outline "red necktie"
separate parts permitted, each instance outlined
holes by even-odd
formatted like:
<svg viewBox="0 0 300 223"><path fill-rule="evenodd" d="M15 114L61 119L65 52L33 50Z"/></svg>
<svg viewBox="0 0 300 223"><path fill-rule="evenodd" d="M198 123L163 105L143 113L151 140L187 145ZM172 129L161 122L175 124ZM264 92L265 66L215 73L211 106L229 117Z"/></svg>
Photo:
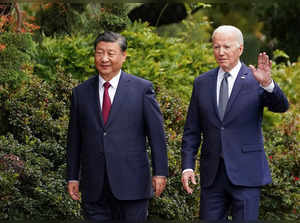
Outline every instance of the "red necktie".
<svg viewBox="0 0 300 223"><path fill-rule="evenodd" d="M106 82L103 84L104 88L103 100L102 109L102 114L104 123L105 125L108 118L111 106L111 103L110 98L108 92L109 87L111 86L109 82Z"/></svg>

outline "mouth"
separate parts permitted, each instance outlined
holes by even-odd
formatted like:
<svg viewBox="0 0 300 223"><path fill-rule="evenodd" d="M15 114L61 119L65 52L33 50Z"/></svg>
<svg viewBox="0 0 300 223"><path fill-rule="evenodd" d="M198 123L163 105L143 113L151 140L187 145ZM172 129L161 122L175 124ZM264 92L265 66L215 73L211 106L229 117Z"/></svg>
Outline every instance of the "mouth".
<svg viewBox="0 0 300 223"><path fill-rule="evenodd" d="M110 65L101 65L99 66L103 69L107 69L110 68Z"/></svg>

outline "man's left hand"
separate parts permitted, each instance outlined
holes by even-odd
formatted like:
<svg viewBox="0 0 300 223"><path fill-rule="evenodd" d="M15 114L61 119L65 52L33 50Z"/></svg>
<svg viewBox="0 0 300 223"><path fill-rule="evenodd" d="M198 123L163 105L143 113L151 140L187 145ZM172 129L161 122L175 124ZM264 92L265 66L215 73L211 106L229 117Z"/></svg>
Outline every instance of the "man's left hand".
<svg viewBox="0 0 300 223"><path fill-rule="evenodd" d="M259 82L262 87L266 87L270 85L272 83L271 72L272 61L270 60L269 59L268 55L264 52L262 53L260 53L258 57L258 61L257 70L253 65L249 65L250 69L251 69L255 79Z"/></svg>
<svg viewBox="0 0 300 223"><path fill-rule="evenodd" d="M168 179L164 176L153 176L152 179L152 184L155 194L156 197L159 197L165 188L167 180Z"/></svg>

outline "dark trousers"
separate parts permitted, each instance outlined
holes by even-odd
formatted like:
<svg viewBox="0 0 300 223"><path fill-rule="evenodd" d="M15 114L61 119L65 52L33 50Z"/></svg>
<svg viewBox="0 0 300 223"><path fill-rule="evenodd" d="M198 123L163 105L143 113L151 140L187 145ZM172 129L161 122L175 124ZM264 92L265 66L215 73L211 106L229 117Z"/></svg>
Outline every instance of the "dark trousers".
<svg viewBox="0 0 300 223"><path fill-rule="evenodd" d="M227 176L225 166L222 158L220 161L218 172L215 179L213 184L209 187L205 188L201 187L200 208L200 219L207 220L225 220L231 215L233 220L257 220L259 212L260 191L261 191L260 187L253 187L237 186L232 184Z"/></svg>
<svg viewBox="0 0 300 223"><path fill-rule="evenodd" d="M146 221L147 217L148 207L149 200L145 199L139 200L119 200L115 198L110 188L107 175L104 179L105 184L103 190L102 196L95 202L88 202L83 199L82 206L85 220L98 221L102 221L119 220L131 222L142 222Z"/></svg>

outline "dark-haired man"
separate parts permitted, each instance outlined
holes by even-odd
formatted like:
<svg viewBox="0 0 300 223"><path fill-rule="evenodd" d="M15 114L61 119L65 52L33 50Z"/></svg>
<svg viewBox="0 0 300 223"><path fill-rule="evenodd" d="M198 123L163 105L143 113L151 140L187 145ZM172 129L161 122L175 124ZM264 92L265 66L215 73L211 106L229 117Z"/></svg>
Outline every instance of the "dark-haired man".
<svg viewBox="0 0 300 223"><path fill-rule="evenodd" d="M153 196L153 188L156 196L160 196L166 185L166 177L168 173L167 154L162 115L153 90L151 82L126 73L120 69L126 58L127 43L125 38L119 34L111 32L106 32L99 35L95 41L95 64L98 74L73 89L68 138L67 159L68 191L73 200L80 200L79 187L79 172L81 172L80 183L84 215L87 220L113 220L142 221L146 220L149 199ZM147 137L151 148L153 175L152 180L146 148L146 139Z"/></svg>

